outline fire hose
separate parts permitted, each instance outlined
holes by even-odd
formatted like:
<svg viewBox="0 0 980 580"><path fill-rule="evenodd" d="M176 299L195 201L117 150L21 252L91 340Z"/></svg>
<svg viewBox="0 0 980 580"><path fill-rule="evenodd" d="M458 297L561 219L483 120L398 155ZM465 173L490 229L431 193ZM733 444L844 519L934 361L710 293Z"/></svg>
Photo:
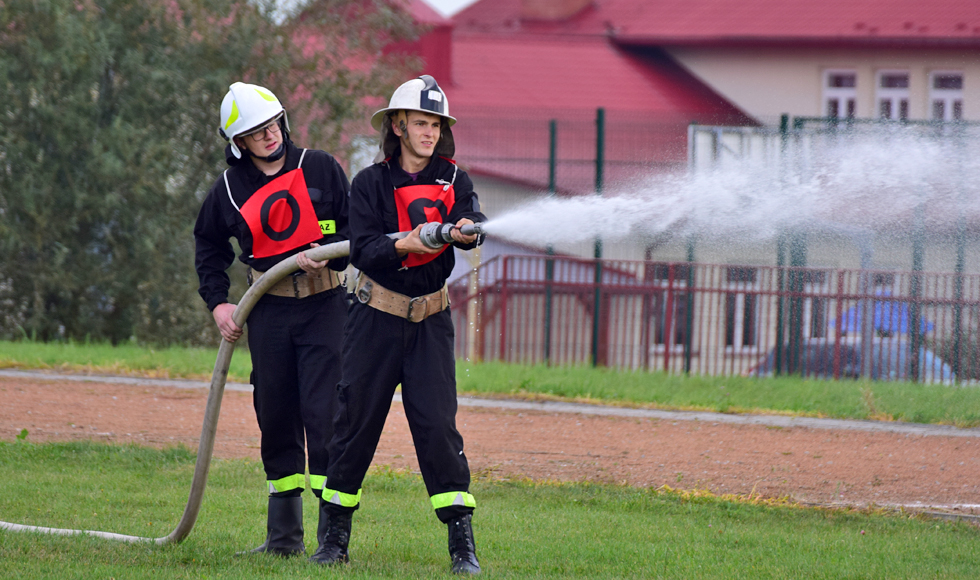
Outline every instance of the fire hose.
<svg viewBox="0 0 980 580"><path fill-rule="evenodd" d="M0 521L0 529L18 532L31 532L61 535L88 535L125 542L151 542L158 545L177 544L188 536L196 522L203 498L212 457L220 409L231 359L234 349L233 344L222 338L212 375L189 497L182 516L174 530L166 536L155 538L127 535L101 531L64 529L16 524ZM281 261L257 279L241 298L232 316L237 326L242 327L256 303L276 282L299 269L294 255ZM454 225L431 222L424 225L419 234L423 244L430 248L438 248L453 241L451 235ZM349 256L349 240L317 247L303 252L314 262ZM464 235L483 234L482 223L459 227ZM394 239L406 237L410 232L398 232L388 236Z"/></svg>

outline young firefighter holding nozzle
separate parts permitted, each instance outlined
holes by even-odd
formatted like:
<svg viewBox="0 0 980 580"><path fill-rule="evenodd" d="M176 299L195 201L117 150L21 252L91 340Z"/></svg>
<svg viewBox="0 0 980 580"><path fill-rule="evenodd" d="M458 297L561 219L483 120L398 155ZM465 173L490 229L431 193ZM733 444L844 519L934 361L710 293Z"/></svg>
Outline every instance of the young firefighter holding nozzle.
<svg viewBox="0 0 980 580"><path fill-rule="evenodd" d="M336 160L324 151L297 148L290 139L286 112L274 94L261 86L235 82L221 102L219 132L229 143L225 153L229 168L215 182L204 201L194 229L199 290L213 316L223 338L234 343L243 332L231 317L237 305L228 302L229 278L225 271L235 260L230 238L235 236L242 251L239 259L248 266L249 284L284 259L294 255L301 270L279 282L258 300L248 319L254 405L261 433L261 454L269 489L266 542L247 553L265 553L285 556L305 553L301 492L306 488L307 448L311 488L318 497L326 480L327 445L333 434L333 418L336 411L343 326L347 318L347 302L337 273L347 267L347 258L316 262L299 253L313 246L348 239L348 179Z"/></svg>
<svg viewBox="0 0 980 580"><path fill-rule="evenodd" d="M345 331L342 380L339 387L340 408L329 450L330 461L320 505L320 520L329 522L313 561L326 564L348 561L348 546L353 512L360 506L362 481L374 455L397 384L401 384L404 409L414 441L421 472L435 515L447 525L453 573L479 574L471 521L476 499L469 493L470 473L455 419L457 408L454 353L454 332L445 284L454 266L454 251L447 245L431 250L420 238L421 223L440 222L461 225L485 221L470 179L452 160L455 150L446 96L431 76L425 75L401 85L393 94L389 106L372 116L372 124L381 134L381 160L362 171L353 179L350 199L351 261L360 271ZM452 229L453 245L465 250L475 248L481 239ZM408 237L395 241L385 234L412 230Z"/></svg>

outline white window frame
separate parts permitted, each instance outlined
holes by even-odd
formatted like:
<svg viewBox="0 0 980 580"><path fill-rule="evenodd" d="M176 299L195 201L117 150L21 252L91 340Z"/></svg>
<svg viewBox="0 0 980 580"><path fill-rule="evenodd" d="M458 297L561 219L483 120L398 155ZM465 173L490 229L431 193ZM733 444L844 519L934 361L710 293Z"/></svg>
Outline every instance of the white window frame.
<svg viewBox="0 0 980 580"><path fill-rule="evenodd" d="M666 318L666 293L669 286L669 280L665 278L653 278L652 286L663 290L663 302L650 319L650 350L652 354L663 353L666 349L665 342L656 342L656 331L661 330L664 340L669 336L671 340L671 352L682 352L685 346L683 342L677 342L675 336L679 326L682 322L677 314L680 308L678 301L686 299L687 287L687 277L677 277L675 271L675 278L673 282L673 312L671 316L672 323L671 328L667 328L664 322ZM652 297L645 298L651 301L649 308L653 309L659 303ZM658 329L658 325L664 326Z"/></svg>
<svg viewBox="0 0 980 580"><path fill-rule="evenodd" d="M886 88L881 86L883 77L893 75L906 75L909 86L911 82L910 70L890 69L878 70L876 74L875 109L875 117L893 120L901 120L909 118L910 110L910 87L898 88ZM883 115L882 104L887 101L890 105L888 116ZM903 101L905 106L905 117L901 113Z"/></svg>
<svg viewBox="0 0 980 580"><path fill-rule="evenodd" d="M829 310L831 298L828 294L830 286L828 273L824 271L818 271L822 277L822 281L815 283L809 279L804 286L804 294L808 296L805 298L803 311L805 335L808 338L826 338L829 331L830 314ZM822 315L822 322L817 329L814 325L814 318L817 318ZM821 314L815 314L818 307ZM815 332L820 334L818 337Z"/></svg>
<svg viewBox="0 0 980 580"><path fill-rule="evenodd" d="M823 94L821 103L822 115L829 117L835 117L831 112L830 100L837 100L837 118L853 118L857 116L857 71L852 69L826 69L823 75ZM855 87L830 87L830 78L837 75L853 75Z"/></svg>
<svg viewBox="0 0 980 580"><path fill-rule="evenodd" d="M760 288L758 278L760 269L748 267L754 271L755 281L726 282L724 289L724 315L726 323L723 327L726 335L728 331L727 318L729 297L734 298L734 318L732 322L733 335L731 344L727 344L727 336L722 337L726 353L736 353L760 348L762 338L761 317L761 311L762 295L757 293ZM744 344L746 309L747 295L752 295L753 307L750 317L755 339L753 344Z"/></svg>
<svg viewBox="0 0 980 580"><path fill-rule="evenodd" d="M933 71L929 74L929 118L933 120L951 121L963 119L963 89L944 89L936 88L934 84L936 77L956 75L960 77L962 83L966 81L962 70L939 70ZM942 118L938 118L935 113L935 105L940 101L943 105L943 113ZM955 110L957 102L959 105L959 113L957 117Z"/></svg>
<svg viewBox="0 0 980 580"><path fill-rule="evenodd" d="M900 292L900 278L897 267L895 271L889 270L884 270L876 271L872 277L872 294L876 295L880 292L887 292L892 296Z"/></svg>

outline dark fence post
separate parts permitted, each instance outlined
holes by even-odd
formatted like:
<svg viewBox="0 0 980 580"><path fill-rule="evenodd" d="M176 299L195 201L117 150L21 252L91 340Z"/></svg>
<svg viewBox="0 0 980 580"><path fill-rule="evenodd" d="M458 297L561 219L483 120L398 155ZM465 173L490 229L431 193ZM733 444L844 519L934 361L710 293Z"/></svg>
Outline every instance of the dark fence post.
<svg viewBox="0 0 980 580"><path fill-rule="evenodd" d="M672 263L668 265L668 278L665 299L664 328L663 336L664 354L663 369L665 373L670 373L670 356L673 343L672 328L676 322L674 316L674 284L676 273L676 264Z"/></svg>
<svg viewBox="0 0 980 580"><path fill-rule="evenodd" d="M684 344L684 372L690 375L692 355L693 337L694 303L694 292L693 294L694 280L695 255L694 236L689 237L687 260L687 281L686 304L686 319L685 324L686 330Z"/></svg>
<svg viewBox="0 0 980 580"><path fill-rule="evenodd" d="M784 371L784 330L785 292L786 288L785 281L785 267L786 263L785 234L780 233L777 239L777 280L778 286L777 309L776 336L774 371L774 375L778 376ZM780 170L783 175L787 169L787 164L789 124L789 115L784 113L780 119Z"/></svg>
<svg viewBox="0 0 980 580"><path fill-rule="evenodd" d="M553 300L554 260L549 258L545 263L545 291L544 336L544 359L547 366L551 363L552 322ZM557 132L555 119L549 121L549 181L548 195L553 197L556 193L556 168L557 160L556 155L557 149L556 136ZM545 251L549 256L554 255L554 247L549 243Z"/></svg>
<svg viewBox="0 0 980 580"><path fill-rule="evenodd" d="M684 365L684 373L690 374L692 359L693 335L694 318L693 314L694 308L694 296L693 292L694 280L694 269L696 236L692 232L687 241L687 277L685 336L683 347ZM688 160L688 170L693 173L696 168L697 155L696 146L696 133L697 121L692 121L688 128L688 141L689 145ZM712 153L717 156L717 149ZM646 356L650 356L647 351Z"/></svg>
<svg viewBox="0 0 980 580"><path fill-rule="evenodd" d="M965 250L966 224L961 212L957 227L956 256L954 287L955 304L953 310L954 340L953 344L952 369L958 381L960 381L962 338L962 312L965 259Z"/></svg>
<svg viewBox="0 0 980 580"><path fill-rule="evenodd" d="M843 307L845 290L844 279L844 272L840 270L834 270L837 278L837 293L835 299L836 308L835 317L834 343L833 360L833 378L838 381L841 376L841 346L843 331Z"/></svg>
<svg viewBox="0 0 980 580"><path fill-rule="evenodd" d="M500 282L500 300L501 302L499 310L500 314L499 321L500 319L500 356L499 360L503 362L508 362L507 347L507 333L508 291L507 286L509 271L509 256L502 256L502 274Z"/></svg>
<svg viewBox="0 0 980 580"><path fill-rule="evenodd" d="M789 274L790 297L789 338L789 370L793 373L801 371L805 372L805 357L803 356L804 344L803 312L805 300L802 295L806 281L805 274L801 269L807 266L807 236L805 231L799 230L790 234L789 247L789 264L792 268ZM804 129L806 118L796 118L793 120L794 140L797 155L802 149L800 130Z"/></svg>
<svg viewBox="0 0 980 580"><path fill-rule="evenodd" d="M956 254L954 288L955 303L953 309L953 320L954 330L953 343L952 370L956 377L957 382L961 382L962 316L963 288L964 281L966 237L966 220L962 208L966 205L961 203L957 221L956 244ZM967 154L965 146L965 133L964 128L960 126L957 133L957 147L961 178L958 194L961 200L967 199L962 180L964 159Z"/></svg>
<svg viewBox="0 0 980 580"><path fill-rule="evenodd" d="M602 238L596 238L594 250L595 264L595 282L592 341L592 365L597 367L599 359L599 344L601 297L602 267ZM605 134L605 115L604 108L597 108L596 121L597 136L596 143L596 195L601 196L603 184Z"/></svg>
<svg viewBox="0 0 980 580"><path fill-rule="evenodd" d="M803 315L804 299L802 295L804 290L806 273L801 269L807 266L807 249L806 232L798 231L791 235L789 247L789 257L791 269L789 273L790 299L789 339L790 343L789 354L789 370L794 373L804 370L805 358L803 354L804 346L803 342L804 334Z"/></svg>
<svg viewBox="0 0 980 580"><path fill-rule="evenodd" d="M915 223L912 235L912 273L910 281L910 298L908 326L908 330L910 341L909 366L909 376L912 382L917 382L919 378L921 334L921 274L923 269L924 247L924 218L925 206L920 204L916 211Z"/></svg>

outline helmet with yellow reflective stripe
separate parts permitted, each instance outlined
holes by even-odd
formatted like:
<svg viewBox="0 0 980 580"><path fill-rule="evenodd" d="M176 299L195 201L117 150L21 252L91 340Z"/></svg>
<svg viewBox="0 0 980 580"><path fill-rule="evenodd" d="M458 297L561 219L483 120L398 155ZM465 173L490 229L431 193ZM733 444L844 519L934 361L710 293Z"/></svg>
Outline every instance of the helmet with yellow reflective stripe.
<svg viewBox="0 0 980 580"><path fill-rule="evenodd" d="M239 159L243 156L241 151L234 141L235 137L247 134L251 131L279 117L285 117L285 110L276 96L267 88L258 85L236 82L230 86L221 104L219 134L229 142L233 155ZM284 120L286 124L285 128L288 132L288 120Z"/></svg>

